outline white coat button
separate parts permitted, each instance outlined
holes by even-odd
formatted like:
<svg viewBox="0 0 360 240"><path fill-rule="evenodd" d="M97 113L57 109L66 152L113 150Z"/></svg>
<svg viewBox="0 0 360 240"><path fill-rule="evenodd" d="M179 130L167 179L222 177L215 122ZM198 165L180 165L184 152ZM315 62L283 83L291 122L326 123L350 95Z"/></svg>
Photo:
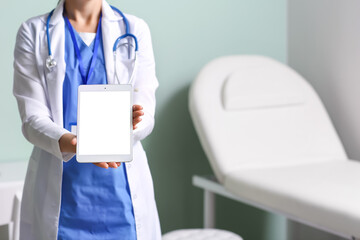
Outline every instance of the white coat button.
<svg viewBox="0 0 360 240"><path fill-rule="evenodd" d="M131 164L126 165L129 167L127 168L131 168Z"/></svg>
<svg viewBox="0 0 360 240"><path fill-rule="evenodd" d="M137 197L136 193L135 195L134 193L133 199L136 199Z"/></svg>

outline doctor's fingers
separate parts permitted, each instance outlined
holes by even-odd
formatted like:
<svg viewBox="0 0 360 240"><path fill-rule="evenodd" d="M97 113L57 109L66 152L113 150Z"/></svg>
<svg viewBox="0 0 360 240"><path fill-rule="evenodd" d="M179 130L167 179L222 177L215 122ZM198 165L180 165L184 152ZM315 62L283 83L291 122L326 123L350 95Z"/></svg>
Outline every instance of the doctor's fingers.
<svg viewBox="0 0 360 240"><path fill-rule="evenodd" d="M120 166L122 164L119 162L107 162L109 163L103 162L99 162L101 163L92 163L95 165L102 168L108 169L109 167L112 168L116 168Z"/></svg>
<svg viewBox="0 0 360 240"><path fill-rule="evenodd" d="M133 130L137 129L137 124L143 120L140 118L136 118L138 119L133 120Z"/></svg>
<svg viewBox="0 0 360 240"><path fill-rule="evenodd" d="M138 111L134 111L133 114L133 119L137 117L145 115L144 114L144 112L140 110Z"/></svg>
<svg viewBox="0 0 360 240"><path fill-rule="evenodd" d="M99 163L92 163L95 165L102 168L106 168L107 169L109 167L107 163L105 162L101 162Z"/></svg>
<svg viewBox="0 0 360 240"><path fill-rule="evenodd" d="M137 117L133 119L133 125L135 128L137 124L142 121L142 118L141 117Z"/></svg>
<svg viewBox="0 0 360 240"><path fill-rule="evenodd" d="M144 108L140 105L133 105L133 111L143 110L142 109Z"/></svg>
<svg viewBox="0 0 360 240"><path fill-rule="evenodd" d="M107 163L110 168L116 168L119 166L114 162L109 162Z"/></svg>

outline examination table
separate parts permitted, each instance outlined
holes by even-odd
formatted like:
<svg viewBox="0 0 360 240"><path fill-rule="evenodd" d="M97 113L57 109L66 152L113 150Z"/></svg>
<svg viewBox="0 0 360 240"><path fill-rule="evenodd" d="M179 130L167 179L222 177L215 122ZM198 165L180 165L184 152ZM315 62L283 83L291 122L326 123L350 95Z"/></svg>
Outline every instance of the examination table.
<svg viewBox="0 0 360 240"><path fill-rule="evenodd" d="M319 97L309 83L293 70L283 64L269 58L260 56L229 56L214 60L203 68L190 88L189 105L191 116L201 143L216 177L193 176L193 185L204 189L204 226L207 228L215 226L215 193L265 210L283 215L288 218L326 231L348 239L360 239L360 162L349 160L337 133Z"/></svg>

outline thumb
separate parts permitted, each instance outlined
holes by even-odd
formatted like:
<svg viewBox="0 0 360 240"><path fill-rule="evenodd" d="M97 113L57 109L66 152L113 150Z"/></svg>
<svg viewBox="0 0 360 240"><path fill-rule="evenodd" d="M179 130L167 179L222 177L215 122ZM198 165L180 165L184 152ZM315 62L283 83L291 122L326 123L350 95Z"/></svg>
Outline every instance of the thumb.
<svg viewBox="0 0 360 240"><path fill-rule="evenodd" d="M70 142L71 145L75 146L77 143L77 138L75 137L73 137Z"/></svg>

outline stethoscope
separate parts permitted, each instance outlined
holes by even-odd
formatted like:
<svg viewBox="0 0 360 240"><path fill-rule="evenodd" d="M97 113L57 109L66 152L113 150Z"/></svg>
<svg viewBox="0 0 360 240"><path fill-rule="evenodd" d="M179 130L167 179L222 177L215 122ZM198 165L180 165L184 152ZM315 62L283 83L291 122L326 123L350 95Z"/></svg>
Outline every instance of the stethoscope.
<svg viewBox="0 0 360 240"><path fill-rule="evenodd" d="M116 64L117 55L116 51L121 40L128 38L130 38L134 40L135 47L134 52L134 66L131 74L129 78L128 84L132 84L133 79L135 71L137 67L137 61L138 42L136 36L130 33L130 28L129 23L127 19L123 13L120 10L115 7L111 6L112 9L120 14L123 19L125 27L125 34L122 35L117 38L113 46L114 66L114 72L115 76L114 76L117 80L118 84L120 84L120 82L117 71ZM49 14L47 18L46 27L46 31L48 46L48 54L49 54L46 60L46 67L51 71L57 66L57 62L56 61L53 57L51 49L51 42L49 30L49 26L50 20L53 14L54 10L52 10ZM127 45L129 53L128 56L129 60L131 57L131 52L130 54L131 48L130 49L131 44L129 40L127 43L121 44L122 45Z"/></svg>

